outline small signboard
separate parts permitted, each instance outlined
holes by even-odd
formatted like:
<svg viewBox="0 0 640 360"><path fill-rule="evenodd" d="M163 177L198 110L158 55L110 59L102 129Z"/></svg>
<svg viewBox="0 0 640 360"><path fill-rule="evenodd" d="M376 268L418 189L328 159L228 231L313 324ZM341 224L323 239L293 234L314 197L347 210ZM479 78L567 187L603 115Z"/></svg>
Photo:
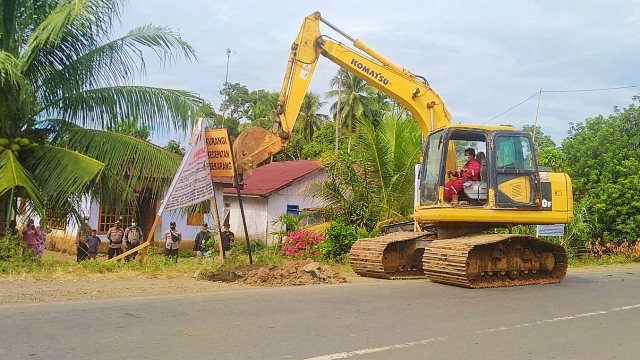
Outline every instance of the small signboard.
<svg viewBox="0 0 640 360"><path fill-rule="evenodd" d="M229 137L228 130L225 128L222 129L206 130L206 140L207 154L210 172L212 177L234 177L235 165L234 167L231 143Z"/></svg>
<svg viewBox="0 0 640 360"><path fill-rule="evenodd" d="M560 237L564 236L565 225L563 224L555 224L553 225L538 225L537 228L537 235L538 237L543 236L556 236Z"/></svg>

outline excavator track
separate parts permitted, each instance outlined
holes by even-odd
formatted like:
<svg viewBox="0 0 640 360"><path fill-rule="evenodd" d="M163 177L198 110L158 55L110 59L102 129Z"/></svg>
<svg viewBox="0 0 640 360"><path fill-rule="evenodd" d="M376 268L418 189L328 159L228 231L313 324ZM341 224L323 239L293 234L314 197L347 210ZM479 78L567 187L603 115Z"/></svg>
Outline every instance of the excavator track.
<svg viewBox="0 0 640 360"><path fill-rule="evenodd" d="M423 253L426 246L435 238L435 234L423 232L397 232L374 238L365 238L357 240L352 247L349 254L350 264L355 273L361 276L388 279L420 279L426 277L423 268Z"/></svg>
<svg viewBox="0 0 640 360"><path fill-rule="evenodd" d="M470 288L478 288L516 286L535 284L559 283L565 276L568 265L568 260L565 249L561 246L545 242L533 236L508 234L478 234L474 235L433 241L425 250L423 255L424 271L427 278L433 281Z"/></svg>

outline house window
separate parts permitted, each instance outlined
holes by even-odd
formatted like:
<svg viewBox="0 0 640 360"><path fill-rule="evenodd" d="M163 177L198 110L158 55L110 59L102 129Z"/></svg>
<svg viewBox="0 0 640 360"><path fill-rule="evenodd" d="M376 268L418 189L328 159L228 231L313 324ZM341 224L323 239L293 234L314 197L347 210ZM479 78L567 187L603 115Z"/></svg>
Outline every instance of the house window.
<svg viewBox="0 0 640 360"><path fill-rule="evenodd" d="M54 211L50 209L45 209L45 215L47 222L47 226L52 229L61 230L66 230L67 222L67 214L62 211Z"/></svg>
<svg viewBox="0 0 640 360"><path fill-rule="evenodd" d="M118 206L109 204L101 203L100 208L99 224L97 229L99 234L106 234L110 228L114 226L116 221L121 220L121 226L126 228L127 225L131 223L134 219L135 210L133 206Z"/></svg>

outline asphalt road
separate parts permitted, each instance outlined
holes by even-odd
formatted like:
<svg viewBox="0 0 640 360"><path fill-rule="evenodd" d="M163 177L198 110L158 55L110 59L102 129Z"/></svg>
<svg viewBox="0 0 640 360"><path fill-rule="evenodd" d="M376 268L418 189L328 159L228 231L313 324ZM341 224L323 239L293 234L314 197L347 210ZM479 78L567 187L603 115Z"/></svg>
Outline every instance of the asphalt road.
<svg viewBox="0 0 640 360"><path fill-rule="evenodd" d="M640 272L568 275L561 284L511 288L472 290L436 284L425 280L247 290L206 294L0 306L0 358L8 359L343 359L639 359L640 352Z"/></svg>

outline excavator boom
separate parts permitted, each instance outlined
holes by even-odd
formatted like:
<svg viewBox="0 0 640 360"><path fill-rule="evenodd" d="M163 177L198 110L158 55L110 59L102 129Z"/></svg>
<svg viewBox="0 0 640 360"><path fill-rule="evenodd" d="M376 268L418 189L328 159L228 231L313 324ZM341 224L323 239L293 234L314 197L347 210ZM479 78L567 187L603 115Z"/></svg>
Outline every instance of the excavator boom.
<svg viewBox="0 0 640 360"><path fill-rule="evenodd" d="M273 155L284 150L292 132L320 56L327 58L400 103L414 116L424 135L451 123L451 116L439 95L432 90L426 80L397 65L358 39L354 39L321 17L320 12L305 17L299 33L292 45L271 130L256 128L247 129L239 136L234 147L239 172L246 175L256 166ZM320 33L320 22L327 25L345 37L357 50L348 47Z"/></svg>

